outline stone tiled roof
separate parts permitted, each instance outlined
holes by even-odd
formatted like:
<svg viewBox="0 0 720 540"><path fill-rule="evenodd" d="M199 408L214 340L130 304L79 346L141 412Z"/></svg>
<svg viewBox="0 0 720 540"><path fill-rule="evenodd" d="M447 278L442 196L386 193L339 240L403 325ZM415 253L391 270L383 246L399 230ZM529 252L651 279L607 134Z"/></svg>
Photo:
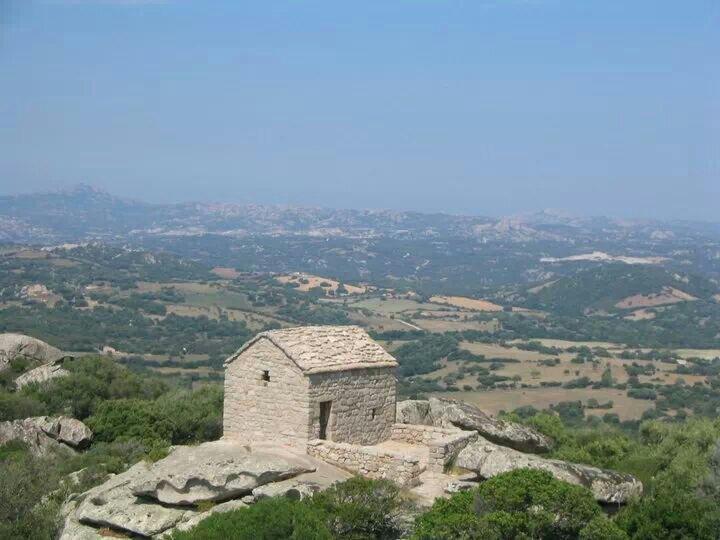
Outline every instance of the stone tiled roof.
<svg viewBox="0 0 720 540"><path fill-rule="evenodd" d="M259 333L226 361L225 365L229 364L260 339L267 339L279 348L306 374L367 368L394 367L398 365L394 358L377 343L362 329L356 326L304 326L299 327L268 331Z"/></svg>

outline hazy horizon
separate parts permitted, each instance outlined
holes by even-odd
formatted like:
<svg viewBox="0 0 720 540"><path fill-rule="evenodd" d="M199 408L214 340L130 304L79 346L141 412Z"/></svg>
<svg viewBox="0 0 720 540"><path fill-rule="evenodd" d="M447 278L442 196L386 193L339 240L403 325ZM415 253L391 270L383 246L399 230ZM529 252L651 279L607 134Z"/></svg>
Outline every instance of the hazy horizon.
<svg viewBox="0 0 720 540"><path fill-rule="evenodd" d="M632 2L536 0L417 2L372 0L354 6L314 0L299 3L178 0L0 0L0 194L50 191L87 183L119 196L150 202L222 202L334 208L389 209L485 216L508 216L555 208L576 215L716 221L720 187L720 4L707 0L682 5L668 0Z"/></svg>

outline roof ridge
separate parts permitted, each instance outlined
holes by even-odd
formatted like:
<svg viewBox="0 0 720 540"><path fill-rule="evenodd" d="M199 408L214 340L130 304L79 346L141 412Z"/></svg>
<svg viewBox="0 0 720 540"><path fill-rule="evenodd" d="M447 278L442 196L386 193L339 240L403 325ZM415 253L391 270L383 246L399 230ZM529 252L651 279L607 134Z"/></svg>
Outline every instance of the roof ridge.
<svg viewBox="0 0 720 540"><path fill-rule="evenodd" d="M266 339L283 352L303 373L308 374L356 369L388 367L397 367L397 362L389 353L370 337L366 331L357 325L315 325L294 327L261 332L247 342L234 354L226 360L225 365L229 365L245 351L261 339Z"/></svg>

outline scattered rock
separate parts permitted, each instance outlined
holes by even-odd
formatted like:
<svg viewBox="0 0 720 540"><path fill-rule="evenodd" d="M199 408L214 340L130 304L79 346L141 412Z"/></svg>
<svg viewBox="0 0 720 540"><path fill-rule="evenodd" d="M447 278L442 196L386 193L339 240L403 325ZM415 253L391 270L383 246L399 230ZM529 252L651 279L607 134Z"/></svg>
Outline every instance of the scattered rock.
<svg viewBox="0 0 720 540"><path fill-rule="evenodd" d="M0 372L8 369L10 362L17 358L22 358L43 364L51 363L67 357L67 355L58 349L42 341L32 337L20 334L10 333L0 334Z"/></svg>
<svg viewBox="0 0 720 540"><path fill-rule="evenodd" d="M590 466L543 458L532 454L525 454L515 450L497 445L481 438L465 447L458 455L455 465L478 473L482 478L487 479L512 470L525 468L549 471L555 478L590 489L598 501L608 503L625 503L632 497L641 495L643 487L641 482L631 475L605 470Z"/></svg>
<svg viewBox="0 0 720 540"><path fill-rule="evenodd" d="M454 426L464 430L477 431L480 435L493 442L524 452L540 453L550 451L553 446L553 440L533 428L516 423L501 420L487 414L476 407L460 401L448 399L430 398L429 403L431 416L435 425L442 427Z"/></svg>
<svg viewBox="0 0 720 540"><path fill-rule="evenodd" d="M84 448L92 439L92 431L80 421L69 417L33 417L20 420L0 422L0 444L4 444L10 441L17 440L26 443L35 455L44 455L51 451L70 453L75 449Z"/></svg>
<svg viewBox="0 0 720 540"><path fill-rule="evenodd" d="M63 359L37 367L21 375L15 379L15 384L18 390L19 389L31 383L42 383L57 378L69 375L68 371L62 367Z"/></svg>
<svg viewBox="0 0 720 540"><path fill-rule="evenodd" d="M203 501L222 501L250 493L255 487L285 479L314 470L300 461L270 453L255 452L250 454L245 447L237 443L225 441L217 441L192 447L179 447L167 457L155 463L141 481L134 485L133 492L136 496L149 497L166 504L181 505L193 505Z"/></svg>

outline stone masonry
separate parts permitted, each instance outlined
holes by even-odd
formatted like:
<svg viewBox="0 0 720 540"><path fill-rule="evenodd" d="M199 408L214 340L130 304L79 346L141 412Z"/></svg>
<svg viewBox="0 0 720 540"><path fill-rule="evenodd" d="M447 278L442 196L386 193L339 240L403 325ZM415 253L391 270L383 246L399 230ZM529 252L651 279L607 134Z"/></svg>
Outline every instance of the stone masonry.
<svg viewBox="0 0 720 540"><path fill-rule="evenodd" d="M403 487L412 487L418 483L420 475L425 469L425 465L419 457L385 450L375 446L365 446L321 440L308 441L307 451L309 455L345 469L373 479L388 479Z"/></svg>
<svg viewBox="0 0 720 540"><path fill-rule="evenodd" d="M224 416L224 437L252 444L274 442L304 448L308 440L320 438L322 430L326 439L338 442L369 445L389 439L395 418L395 360L360 328L336 326L294 328L264 332L257 336L226 361ZM321 404L325 404L326 419L322 419Z"/></svg>
<svg viewBox="0 0 720 540"><path fill-rule="evenodd" d="M477 432L465 432L458 429L419 425L396 424L396 399L395 360L360 328L337 326L293 328L260 333L226 361L224 416L224 438L252 446L280 444L292 447L347 470L372 478L386 478L406 487L416 485L423 472L442 473L461 449L477 436Z"/></svg>
<svg viewBox="0 0 720 540"><path fill-rule="evenodd" d="M478 438L478 433L449 428L442 428L420 425L394 424L392 430L392 440L403 442L413 445L427 446L429 452L427 466L427 470L435 472L443 472L452 462L458 452L471 442Z"/></svg>

